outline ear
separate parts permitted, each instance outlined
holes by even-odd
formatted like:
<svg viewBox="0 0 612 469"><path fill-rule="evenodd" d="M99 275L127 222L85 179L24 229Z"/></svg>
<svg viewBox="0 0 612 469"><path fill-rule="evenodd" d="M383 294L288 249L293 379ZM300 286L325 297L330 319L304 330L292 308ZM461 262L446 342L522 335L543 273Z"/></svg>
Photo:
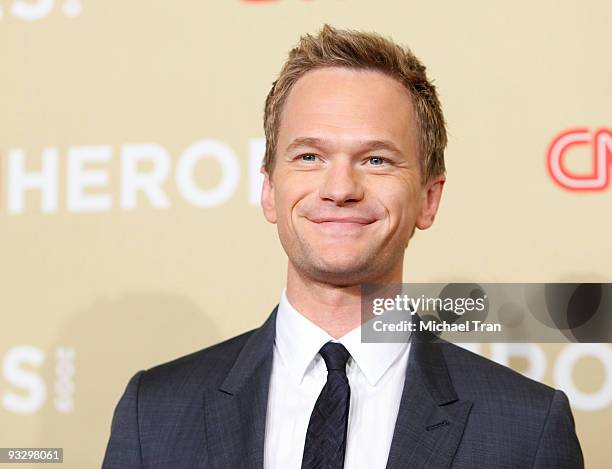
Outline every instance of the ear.
<svg viewBox="0 0 612 469"><path fill-rule="evenodd" d="M446 180L444 174L431 179L422 189L422 199L420 209L416 219L416 227L422 230L429 228L433 223L440 203L443 187Z"/></svg>
<svg viewBox="0 0 612 469"><path fill-rule="evenodd" d="M261 204L263 211L265 217L267 221L274 224L277 222L277 218L275 204L274 190L274 186L270 176L263 165L260 169L260 173L264 174L264 179L262 188L261 199Z"/></svg>

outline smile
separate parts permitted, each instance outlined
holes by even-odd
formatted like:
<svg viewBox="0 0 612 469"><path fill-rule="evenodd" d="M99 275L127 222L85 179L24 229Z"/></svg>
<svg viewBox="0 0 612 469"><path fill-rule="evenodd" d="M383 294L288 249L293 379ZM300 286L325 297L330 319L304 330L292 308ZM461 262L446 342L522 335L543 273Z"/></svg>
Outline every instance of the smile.
<svg viewBox="0 0 612 469"><path fill-rule="evenodd" d="M373 224L376 220L362 218L351 217L347 218L329 218L314 220L309 220L320 230L324 233L337 236L346 235L353 235L362 233L367 227Z"/></svg>

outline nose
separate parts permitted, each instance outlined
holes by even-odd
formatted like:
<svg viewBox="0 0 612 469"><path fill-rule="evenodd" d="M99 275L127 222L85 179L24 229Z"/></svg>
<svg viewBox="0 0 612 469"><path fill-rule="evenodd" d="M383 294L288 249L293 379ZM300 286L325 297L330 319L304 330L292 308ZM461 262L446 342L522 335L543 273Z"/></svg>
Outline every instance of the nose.
<svg viewBox="0 0 612 469"><path fill-rule="evenodd" d="M360 180L360 176L350 162L335 161L326 169L326 173L320 188L319 192L321 199L330 201L340 206L359 201L363 198L364 189Z"/></svg>

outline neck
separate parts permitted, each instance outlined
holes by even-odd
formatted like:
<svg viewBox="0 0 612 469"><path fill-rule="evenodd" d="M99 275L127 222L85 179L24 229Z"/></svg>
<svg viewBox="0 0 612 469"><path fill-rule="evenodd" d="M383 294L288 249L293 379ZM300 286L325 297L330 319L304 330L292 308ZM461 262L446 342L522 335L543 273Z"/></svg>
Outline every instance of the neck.
<svg viewBox="0 0 612 469"><path fill-rule="evenodd" d="M287 285L286 292L289 303L301 314L336 339L340 338L361 324L361 283L353 285L341 286L332 284L309 277L296 270L291 262L289 262L287 277ZM402 262L391 271L374 279L368 279L367 283L402 283Z"/></svg>

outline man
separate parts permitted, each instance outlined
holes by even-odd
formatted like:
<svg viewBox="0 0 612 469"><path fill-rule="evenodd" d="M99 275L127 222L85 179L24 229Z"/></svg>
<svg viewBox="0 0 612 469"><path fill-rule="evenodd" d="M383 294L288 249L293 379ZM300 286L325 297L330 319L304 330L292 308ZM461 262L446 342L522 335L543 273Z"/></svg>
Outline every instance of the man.
<svg viewBox="0 0 612 469"><path fill-rule="evenodd" d="M277 306L262 327L169 363L134 375L115 411L104 467L109 468L348 468L583 468L582 457L566 395L451 344L431 344L416 337L404 344L373 344L360 342L360 285L367 283L402 283L404 251L416 227L425 230L434 222L445 180L443 154L446 143L445 123L435 90L425 75L425 68L409 51L377 35L324 27L316 37L308 35L292 50L266 101L264 123L267 145L262 171L265 177L261 202L266 220L277 225L281 242L288 257L287 285Z"/></svg>

